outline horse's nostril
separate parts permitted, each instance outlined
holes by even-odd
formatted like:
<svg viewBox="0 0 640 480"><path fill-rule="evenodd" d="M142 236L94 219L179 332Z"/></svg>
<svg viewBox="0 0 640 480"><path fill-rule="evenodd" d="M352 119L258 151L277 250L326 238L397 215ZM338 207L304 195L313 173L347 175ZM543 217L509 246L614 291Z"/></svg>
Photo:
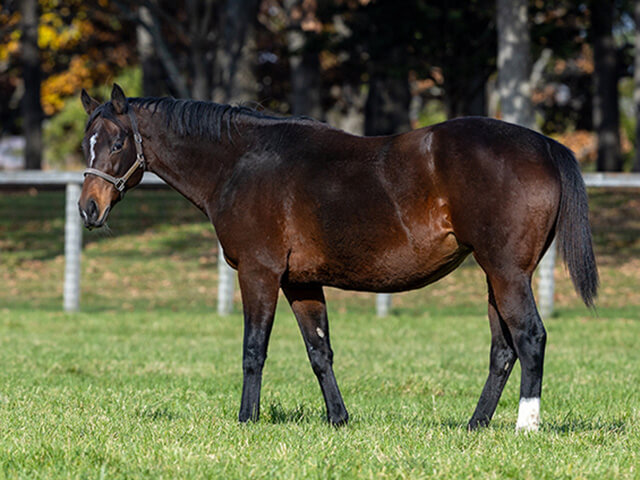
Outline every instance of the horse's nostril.
<svg viewBox="0 0 640 480"><path fill-rule="evenodd" d="M88 218L93 221L96 221L98 217L98 207L96 203L93 199L90 199L87 206L87 210L86 213Z"/></svg>

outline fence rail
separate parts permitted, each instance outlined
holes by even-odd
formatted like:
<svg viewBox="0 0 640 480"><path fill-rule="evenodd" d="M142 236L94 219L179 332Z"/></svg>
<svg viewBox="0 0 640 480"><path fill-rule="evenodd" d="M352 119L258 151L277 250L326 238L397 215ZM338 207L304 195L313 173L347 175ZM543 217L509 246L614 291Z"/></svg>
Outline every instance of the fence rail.
<svg viewBox="0 0 640 480"><path fill-rule="evenodd" d="M63 294L63 309L68 312L78 311L80 307L81 264L82 234L83 230L77 205L83 180L83 172L31 171L12 171L4 172L0 171L0 189L41 187L58 188L65 188L65 262ZM220 253L218 265L219 275L217 312L224 315L232 311L235 280L234 272L223 259L221 247L218 243ZM142 187L151 187L158 188L167 187L166 183L154 174L146 172L141 183Z"/></svg>
<svg viewBox="0 0 640 480"><path fill-rule="evenodd" d="M63 294L63 307L65 311L78 311L80 304L80 283L82 239L82 227L77 205L83 179L82 172L36 171L0 171L0 189L41 188L54 188L65 189L65 270ZM546 318L553 313L554 283L554 271L556 252L554 241L538 267L538 302L541 315ZM640 174L602 173L588 173L584 175L585 184L591 188L627 188L640 189ZM222 249L219 245L219 258L218 313L227 315L232 310L235 279L234 271L227 265L222 256ZM376 308L378 316L386 316L391 308L392 296L388 294L379 294L376 298ZM141 186L161 188L167 184L154 174L145 173Z"/></svg>

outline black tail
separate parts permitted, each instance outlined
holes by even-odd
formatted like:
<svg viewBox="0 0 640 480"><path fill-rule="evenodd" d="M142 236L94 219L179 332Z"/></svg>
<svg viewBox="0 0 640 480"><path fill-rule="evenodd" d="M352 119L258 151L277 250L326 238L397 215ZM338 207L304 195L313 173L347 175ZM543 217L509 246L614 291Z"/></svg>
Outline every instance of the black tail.
<svg viewBox="0 0 640 480"><path fill-rule="evenodd" d="M559 248L568 267L573 284L587 306L592 307L596 296L599 283L597 267L593 251L591 230L588 215L588 203L586 189L577 160L570 149L548 138L552 159L559 171L561 180L561 198L556 230Z"/></svg>

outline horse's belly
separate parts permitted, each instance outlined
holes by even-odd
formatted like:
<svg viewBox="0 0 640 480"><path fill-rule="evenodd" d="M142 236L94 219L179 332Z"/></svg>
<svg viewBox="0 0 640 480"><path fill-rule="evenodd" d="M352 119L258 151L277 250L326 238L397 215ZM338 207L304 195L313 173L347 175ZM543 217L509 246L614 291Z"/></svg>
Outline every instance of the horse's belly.
<svg viewBox="0 0 640 480"><path fill-rule="evenodd" d="M288 273L288 281L295 283L317 283L344 289L377 292L395 292L419 288L436 281L452 271L466 258L470 250L458 243L452 233L441 239L426 241L418 245L401 245L368 253L364 250L343 251L335 249L332 256L325 256L320 253L305 252L292 252Z"/></svg>

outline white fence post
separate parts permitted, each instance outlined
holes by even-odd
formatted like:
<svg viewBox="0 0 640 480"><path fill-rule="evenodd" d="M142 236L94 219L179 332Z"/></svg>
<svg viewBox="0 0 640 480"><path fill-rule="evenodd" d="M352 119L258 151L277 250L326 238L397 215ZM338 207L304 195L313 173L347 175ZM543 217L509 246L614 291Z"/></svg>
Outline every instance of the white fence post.
<svg viewBox="0 0 640 480"><path fill-rule="evenodd" d="M81 260L82 240L82 228L81 221L77 205L81 190L80 184L75 183L66 183L65 210L65 264L63 294L63 305L64 311L71 312L79 311L80 290Z"/></svg>
<svg viewBox="0 0 640 480"><path fill-rule="evenodd" d="M555 284L554 271L556 256L556 240L555 237L552 243L540 262L538 268L538 297L539 311L542 318L548 318L553 314L554 304L554 292Z"/></svg>
<svg viewBox="0 0 640 480"><path fill-rule="evenodd" d="M221 315L227 315L231 313L233 309L233 303L235 280L235 272L227 263L224 256L222 247L218 241L218 272L219 276L218 283L218 299L217 312Z"/></svg>
<svg viewBox="0 0 640 480"><path fill-rule="evenodd" d="M392 296L388 293L380 293L376 295L376 311L378 317L386 317L389 313L391 306L391 302Z"/></svg>

